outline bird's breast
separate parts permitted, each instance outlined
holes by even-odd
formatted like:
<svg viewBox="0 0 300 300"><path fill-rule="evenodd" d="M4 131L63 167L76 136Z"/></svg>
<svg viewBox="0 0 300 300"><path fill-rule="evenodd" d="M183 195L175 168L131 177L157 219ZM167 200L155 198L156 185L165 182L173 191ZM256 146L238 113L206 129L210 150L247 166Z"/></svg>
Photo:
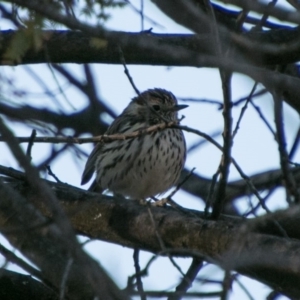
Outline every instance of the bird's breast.
<svg viewBox="0 0 300 300"><path fill-rule="evenodd" d="M132 139L112 142L104 146L101 154L96 162L97 180L101 187L136 199L144 199L148 197L163 193L176 183L184 164L186 148L183 134L179 129L170 129L154 132Z"/></svg>

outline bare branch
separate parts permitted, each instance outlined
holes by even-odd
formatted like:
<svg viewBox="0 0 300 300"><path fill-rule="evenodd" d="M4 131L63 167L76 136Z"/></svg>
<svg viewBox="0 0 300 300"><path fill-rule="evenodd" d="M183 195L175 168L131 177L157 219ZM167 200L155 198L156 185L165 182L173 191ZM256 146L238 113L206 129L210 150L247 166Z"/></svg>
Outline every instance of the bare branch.
<svg viewBox="0 0 300 300"><path fill-rule="evenodd" d="M151 207L151 215L154 221L159 227L159 234L167 248L162 253L160 244L157 239L157 235L149 216L148 208L133 201L113 200L106 196L98 196L92 193L88 193L76 188L48 182L56 192L62 206L66 209L66 213L70 216L73 225L79 232L92 238L97 238L116 243L129 247L143 249L161 254L187 256L203 257L220 265L226 269L232 269L265 282L288 295L300 295L295 281L300 280L298 272L294 272L300 264L299 255L300 243L296 240L289 240L272 235L281 235L274 223L274 219L278 221L290 237L300 237L300 233L297 225L299 209L294 209L277 214L270 214L267 219L263 217L248 222L240 220L227 218L222 216L218 221L212 221L205 219L201 213L187 210L181 211L171 208ZM45 215L50 216L48 210L40 205L41 203L38 198L27 195L30 201L39 207ZM14 191L21 191L21 186L15 185ZM101 210L101 218L97 217ZM112 213L116 217L111 219ZM245 223L245 227L240 226Z"/></svg>

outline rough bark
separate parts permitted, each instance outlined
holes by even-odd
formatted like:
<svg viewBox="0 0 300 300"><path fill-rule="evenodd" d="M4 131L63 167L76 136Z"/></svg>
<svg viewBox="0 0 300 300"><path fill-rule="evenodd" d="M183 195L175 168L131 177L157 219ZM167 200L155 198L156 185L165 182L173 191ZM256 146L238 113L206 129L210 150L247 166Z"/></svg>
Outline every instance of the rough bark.
<svg viewBox="0 0 300 300"><path fill-rule="evenodd" d="M198 34L157 34L150 32L131 32L111 31L106 34L98 34L94 36L89 32L55 30L47 30L35 33L31 32L41 42L41 46L31 45L18 57L14 57L10 52L17 34L30 34L23 31L5 30L0 32L1 41L0 60L0 65L13 65L47 63L98 63L121 64L119 47L121 47L127 64L167 66L188 66L201 67L195 58L198 54L217 56L217 50L216 40L209 32ZM242 63L251 63L255 65L266 66L294 63L300 59L300 43L293 43L299 40L300 34L299 27L293 28L282 28L265 31L234 34L225 33L221 34L221 42L232 50L227 59L237 60ZM167 51L172 51L169 55L165 55ZM180 55L182 52L189 55ZM286 46L291 43L291 47ZM255 49L255 55L252 54Z"/></svg>
<svg viewBox="0 0 300 300"><path fill-rule="evenodd" d="M34 279L29 275L25 275L4 269L0 269L0 298L4 300L6 299L13 300L23 299L24 300L58 300L59 298L56 293L55 293L50 289L46 286Z"/></svg>
<svg viewBox="0 0 300 300"><path fill-rule="evenodd" d="M166 255L203 257L207 260L217 264L226 269L234 270L263 282L289 296L300 297L300 290L297 283L300 279L300 241L300 231L297 226L299 218L299 208L276 213L250 221L224 216L218 221L209 220L200 212L184 209L154 207L140 204L134 201L128 201L86 192L70 186L48 182L55 193L57 198L69 217L76 231L83 235L133 248L138 248L155 253ZM51 217L49 212L42 203L41 199L21 181L15 181L9 184L25 199L43 214L46 219L40 220L35 217L31 220L26 211L28 204L18 210L18 214L12 214L11 210L1 210L1 227L5 236L26 255L33 259L32 253L43 253L43 258L47 263L46 272L53 272L54 258L56 267L61 258L62 263L67 260L67 256L49 257L45 249L59 250L59 240L54 244L47 241L47 235L52 232ZM2 200L10 200L4 206L15 205L15 199L9 198L1 190ZM17 223L25 217L26 212L26 227L22 230L10 230L20 228L21 223ZM32 230L32 225L40 230Z"/></svg>

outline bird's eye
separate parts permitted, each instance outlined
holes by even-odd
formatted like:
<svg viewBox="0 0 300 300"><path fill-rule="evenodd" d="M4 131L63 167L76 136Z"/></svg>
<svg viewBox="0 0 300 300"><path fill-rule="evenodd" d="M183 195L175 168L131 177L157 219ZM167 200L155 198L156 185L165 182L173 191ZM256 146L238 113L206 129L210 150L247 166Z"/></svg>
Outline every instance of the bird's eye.
<svg viewBox="0 0 300 300"><path fill-rule="evenodd" d="M160 106L158 105L153 105L152 107L155 111L159 111L160 110Z"/></svg>

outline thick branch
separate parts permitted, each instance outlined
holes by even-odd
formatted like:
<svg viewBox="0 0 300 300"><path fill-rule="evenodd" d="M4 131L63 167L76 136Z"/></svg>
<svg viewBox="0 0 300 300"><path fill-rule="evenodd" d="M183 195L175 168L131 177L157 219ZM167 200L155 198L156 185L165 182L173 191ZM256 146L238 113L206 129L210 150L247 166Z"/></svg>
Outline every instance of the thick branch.
<svg viewBox="0 0 300 300"><path fill-rule="evenodd" d="M5 30L0 32L1 40L1 44L0 55L1 59L0 64L5 65L17 64L52 63L98 63L121 64L119 49L121 47L127 64L157 65L176 66L198 66L197 62L192 58L194 53L210 55L216 54L216 49L215 38L208 33L203 33L198 35L186 34L169 34L137 33L110 31L109 36L98 34L95 37L99 39L91 38L90 32L86 33L78 31L43 31L40 38L42 43L41 47L37 48L29 48L19 60L15 60L10 55L9 48L16 34L15 30ZM288 47L287 44L299 40L300 33L298 28L285 28L262 32L254 32L238 35L220 34L221 40L237 50L232 52L231 59L236 59L237 51L242 54L244 60L256 64L272 65L293 63L300 59L299 48L300 50L300 44L290 44L294 47ZM165 55L166 46L173 51L179 51L183 48L190 52L190 59L184 56L172 55ZM256 55L252 55L254 50Z"/></svg>
<svg viewBox="0 0 300 300"><path fill-rule="evenodd" d="M241 35L233 34L220 35L220 40L232 48L225 60L216 55L217 46L214 38L206 34L200 35L159 35L148 33L103 32L103 30L98 32L92 27L85 28L87 33L64 31L48 31L43 33L42 47L34 51L30 48L22 58L21 63L38 63L49 62L73 62L80 63L85 62L120 63L119 47L121 47L127 63L138 64L207 67L218 67L228 71L242 73L265 85L267 89L271 90L275 87L280 87L280 91L284 96L287 103L300 112L299 89L299 79L294 77L278 73L262 68L253 67L249 64L286 64L300 60L300 43L295 41L299 40L299 29L289 29L274 30L274 40L267 44L263 43L268 39L268 32L250 33L251 39L246 38ZM0 50L9 46L9 41L14 33L5 31L2 36L4 46ZM14 115L19 114L18 110L6 106L1 109L1 113ZM2 62L8 63L2 52ZM93 35L98 38L98 42L92 39ZM10 65L16 61L9 61ZM228 50L226 46L224 51Z"/></svg>
<svg viewBox="0 0 300 300"><path fill-rule="evenodd" d="M11 187L0 182L0 220L1 232L7 239L39 268L43 275L51 284L56 292L74 299L93 299L96 295L101 299L127 299L116 287L109 277L105 273L95 262L80 249L75 249L70 240L63 237L58 226L52 221L48 220ZM94 271L98 276L98 291L95 291L94 284ZM43 201L38 204L45 209L46 207ZM70 264L69 268L66 267Z"/></svg>
<svg viewBox="0 0 300 300"><path fill-rule="evenodd" d="M261 191L283 186L284 185L283 181L282 170L270 170L264 172L258 173L254 175L250 176L250 179L257 190ZM204 199L207 197L211 183L211 179L205 178L201 176L196 174L192 174L187 182L186 181L182 187L182 189L196 196ZM236 199L240 197L246 196L252 194L244 179L238 180L229 182L226 188L226 194L223 196L226 198L226 202L231 202ZM289 171L294 175L296 181L299 182L300 178L300 168L293 168ZM181 177L181 181L189 174L189 170L183 170Z"/></svg>
<svg viewBox="0 0 300 300"><path fill-rule="evenodd" d="M300 242L270 235L262 234L267 229L269 234L281 235L281 231L277 227L278 223L289 233L289 228L293 228L291 232L295 237L300 238L300 233L297 229L298 218L294 219L288 214L288 224L285 229L286 220L284 214L276 217L277 223L271 218L267 220L263 219L263 225L254 224L252 229L259 233L254 233L248 230L248 222L244 225L246 229L240 231L242 220L223 217L218 221L204 220L202 214L195 211L185 210L179 211L170 207L163 208L151 207L150 211L158 229L159 234L169 252L174 255L203 257L226 268L236 270L244 274L266 283L288 295L296 297L300 297L300 290L296 284L300 279L299 268L300 270ZM115 199L105 196L99 196L65 185L50 183L52 189L69 216L75 229L83 235L119 244L127 247L138 248L157 253L161 252L160 244L157 238L157 234L152 222L148 207L140 205L134 201L127 201ZM20 182L14 184L14 189L40 209L45 215L49 216L49 212L41 205L42 200ZM18 244L19 250L24 251L22 243ZM20 232L13 231L15 238ZM30 243L26 243L26 247L30 247ZM259 223L259 219L254 221Z"/></svg>
<svg viewBox="0 0 300 300"><path fill-rule="evenodd" d="M54 292L38 281L34 279L29 275L25 275L3 269L0 269L0 299L11 299L34 300L59 300L58 296Z"/></svg>
<svg viewBox="0 0 300 300"><path fill-rule="evenodd" d="M11 119L16 120L23 122L27 122L29 121L33 123L52 124L59 130L70 128L74 129L77 135L82 133L91 132L96 135L101 132L105 132L107 128L107 124L106 124L98 118L102 111L98 108L93 111L88 107L78 112L67 114L62 113L50 110L45 108L41 109L27 105L26 106L16 107L2 103L0 103L0 112L6 116Z"/></svg>

